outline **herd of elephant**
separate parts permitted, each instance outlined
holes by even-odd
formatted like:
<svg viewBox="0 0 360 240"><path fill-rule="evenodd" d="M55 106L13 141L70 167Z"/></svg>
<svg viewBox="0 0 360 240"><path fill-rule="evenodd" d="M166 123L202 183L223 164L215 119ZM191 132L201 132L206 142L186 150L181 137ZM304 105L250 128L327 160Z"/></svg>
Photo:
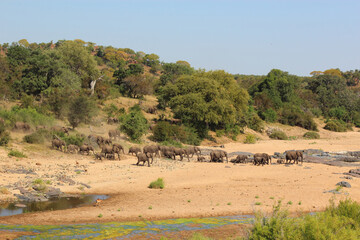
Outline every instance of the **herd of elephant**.
<svg viewBox="0 0 360 240"><path fill-rule="evenodd" d="M120 153L125 154L124 147L117 143L113 143L111 139L116 139L121 136L119 130L111 130L108 132L109 138L105 138L101 136L91 135L88 136L88 140L94 144L82 144L80 147L72 144L66 145L65 141L58 138L52 139L52 147L61 151L69 153L77 153L90 155L91 151L94 155L95 159L102 160L104 159L115 160L116 156L120 161ZM201 155L201 149L195 146L191 146L186 148L179 148L170 146L152 145L147 146L144 146L142 151L140 147L134 146L130 147L128 153L129 154L135 154L138 160L136 166L141 163L146 164L150 167L153 162L153 157L165 157L175 160L178 155L181 162L186 157L190 162L190 157L197 156L197 161L202 162L206 160L204 156ZM287 151L286 153L285 160L278 160L278 163L296 163L303 162L303 151ZM229 162L227 152L223 150L212 150L210 153L210 162ZM258 166L260 165L271 164L271 156L265 153L255 153L252 162L253 164ZM247 155L238 155L235 159L229 161L233 163L244 163L248 162L249 156ZM96 153L93 146L95 143L101 148L101 153Z"/></svg>

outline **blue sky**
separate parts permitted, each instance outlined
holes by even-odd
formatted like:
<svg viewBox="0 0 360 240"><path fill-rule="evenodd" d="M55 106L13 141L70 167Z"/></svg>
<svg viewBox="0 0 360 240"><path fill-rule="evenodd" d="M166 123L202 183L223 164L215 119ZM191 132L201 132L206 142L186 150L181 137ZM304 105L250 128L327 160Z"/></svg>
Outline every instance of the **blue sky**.
<svg viewBox="0 0 360 240"><path fill-rule="evenodd" d="M173 62L186 59L194 68L204 68L208 70L223 69L231 73L250 74L267 74L271 69L276 68L298 75L309 75L310 71L337 68L343 70L360 69L360 0L340 0L336 1L326 0L249 0L245 1L215 0L202 1L174 0L70 0L0 0L1 20L0 43L17 41L24 38L31 42L46 42L64 39L81 39L103 45L111 45L115 47L127 47L137 51L158 54L163 62Z"/></svg>

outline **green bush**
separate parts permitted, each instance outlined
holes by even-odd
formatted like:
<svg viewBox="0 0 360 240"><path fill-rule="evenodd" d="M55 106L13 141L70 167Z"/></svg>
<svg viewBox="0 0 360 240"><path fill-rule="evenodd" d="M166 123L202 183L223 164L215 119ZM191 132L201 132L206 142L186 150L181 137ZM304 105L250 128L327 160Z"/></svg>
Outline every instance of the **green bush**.
<svg viewBox="0 0 360 240"><path fill-rule="evenodd" d="M159 178L155 181L151 182L149 186L148 187L152 189L163 189L165 185L164 186L164 182L162 178Z"/></svg>
<svg viewBox="0 0 360 240"><path fill-rule="evenodd" d="M290 218L287 211L281 208L281 202L274 206L272 215L269 217L265 217L257 213L255 221L250 234L249 239L285 239L289 240L314 239L359 239L360 233L360 205L356 202L348 199L340 202L338 206L333 203L323 212L316 213L315 215L307 215L303 217L294 218Z"/></svg>
<svg viewBox="0 0 360 240"><path fill-rule="evenodd" d="M267 122L276 122L278 117L276 111L271 108L269 108L262 112L259 112L259 116L264 120Z"/></svg>
<svg viewBox="0 0 360 240"><path fill-rule="evenodd" d="M223 129L219 129L217 130L216 131L216 137L221 137L225 135L225 130Z"/></svg>
<svg viewBox="0 0 360 240"><path fill-rule="evenodd" d="M69 136L64 136L60 138L65 141L67 145L71 145L70 144L79 146L79 147L83 145L85 138L82 136L78 135L74 136L73 135Z"/></svg>
<svg viewBox="0 0 360 240"><path fill-rule="evenodd" d="M280 123L292 126L297 126L313 131L318 131L317 126L312 117L309 113L304 113L300 108L293 106L286 106L279 112L281 112L279 121Z"/></svg>
<svg viewBox="0 0 360 240"><path fill-rule="evenodd" d="M269 137L272 139L282 140L286 140L288 139L287 135L283 132L279 130L274 131L273 133L271 133Z"/></svg>
<svg viewBox="0 0 360 240"><path fill-rule="evenodd" d="M10 139L10 136L9 132L7 132L4 124L0 122L0 146L4 146L7 145Z"/></svg>
<svg viewBox="0 0 360 240"><path fill-rule="evenodd" d="M306 132L303 136L304 138L311 139L319 139L320 137L319 133L315 132L311 132L313 131L309 132Z"/></svg>
<svg viewBox="0 0 360 240"><path fill-rule="evenodd" d="M0 117L1 117L5 120L6 124L11 126L12 128L16 121L17 122L25 122L33 126L44 125L44 126L48 126L52 125L54 121L54 117L43 115L45 114L40 113L34 108L28 107L30 108L21 108L18 106L14 106L10 111L8 110L4 110L0 109Z"/></svg>
<svg viewBox="0 0 360 240"><path fill-rule="evenodd" d="M159 121L155 126L152 131L153 133L153 138L155 141L162 142L166 141L167 142L181 142L187 144L194 145L198 145L202 142L198 135L195 129L193 128L187 127L183 125L179 126L180 125L170 124L169 122L165 121Z"/></svg>
<svg viewBox="0 0 360 240"><path fill-rule="evenodd" d="M257 137L255 135L251 134L247 134L245 139L244 142L246 144L255 144L257 140Z"/></svg>
<svg viewBox="0 0 360 240"><path fill-rule="evenodd" d="M346 132L348 130L352 130L351 125L347 124L340 120L327 120L326 122L326 126L325 124L324 129L336 132Z"/></svg>
<svg viewBox="0 0 360 240"><path fill-rule="evenodd" d="M9 157L13 156L19 158L26 158L27 156L23 153L17 150L14 150L12 148L8 154Z"/></svg>
<svg viewBox="0 0 360 240"><path fill-rule="evenodd" d="M69 108L68 116L68 120L71 125L73 129L79 125L81 123L89 123L91 120L97 109L96 104L96 103L86 96L81 95L77 97L76 97L70 105Z"/></svg>
<svg viewBox="0 0 360 240"><path fill-rule="evenodd" d="M255 111L251 110L249 110L249 111L246 117L245 116L246 125L251 129L258 132L262 132L263 130L264 124L261 118L257 115Z"/></svg>
<svg viewBox="0 0 360 240"><path fill-rule="evenodd" d="M40 144L44 143L46 139L50 139L52 135L48 130L44 129L40 129L35 132L28 135L24 136L23 140L28 143L33 144Z"/></svg>
<svg viewBox="0 0 360 240"><path fill-rule="evenodd" d="M139 141L141 138L147 131L149 127L146 119L141 111L140 106L136 105L131 108L130 107L130 112L122 117L121 122L121 130L127 134L130 138L131 140L135 141Z"/></svg>

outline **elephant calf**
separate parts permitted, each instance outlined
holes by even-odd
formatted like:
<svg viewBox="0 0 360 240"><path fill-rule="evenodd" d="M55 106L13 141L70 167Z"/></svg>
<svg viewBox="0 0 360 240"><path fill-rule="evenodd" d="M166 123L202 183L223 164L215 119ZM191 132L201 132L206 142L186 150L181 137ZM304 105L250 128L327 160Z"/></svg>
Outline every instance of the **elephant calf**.
<svg viewBox="0 0 360 240"><path fill-rule="evenodd" d="M129 148L129 150L128 154L132 154L133 156L133 152L136 156L137 154L137 153L141 152L141 149L138 147L133 146Z"/></svg>
<svg viewBox="0 0 360 240"><path fill-rule="evenodd" d="M143 167L147 161L148 164L148 167L150 167L150 157L152 161L151 160L151 165L153 162L153 158L152 154L138 153L137 156L138 161L136 165L139 165L140 162L143 162Z"/></svg>

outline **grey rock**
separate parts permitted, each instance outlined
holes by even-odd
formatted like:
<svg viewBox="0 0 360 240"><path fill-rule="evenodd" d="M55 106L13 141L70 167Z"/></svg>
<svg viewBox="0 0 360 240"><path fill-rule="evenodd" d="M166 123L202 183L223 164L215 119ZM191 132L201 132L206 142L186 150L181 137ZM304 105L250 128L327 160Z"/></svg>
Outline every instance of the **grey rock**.
<svg viewBox="0 0 360 240"><path fill-rule="evenodd" d="M58 198L63 194L59 188L50 188L46 194L46 198L50 199L53 198Z"/></svg>
<svg viewBox="0 0 360 240"><path fill-rule="evenodd" d="M335 185L348 188L352 188L351 187L350 183L349 183L345 181L340 181L342 182L339 182Z"/></svg>

